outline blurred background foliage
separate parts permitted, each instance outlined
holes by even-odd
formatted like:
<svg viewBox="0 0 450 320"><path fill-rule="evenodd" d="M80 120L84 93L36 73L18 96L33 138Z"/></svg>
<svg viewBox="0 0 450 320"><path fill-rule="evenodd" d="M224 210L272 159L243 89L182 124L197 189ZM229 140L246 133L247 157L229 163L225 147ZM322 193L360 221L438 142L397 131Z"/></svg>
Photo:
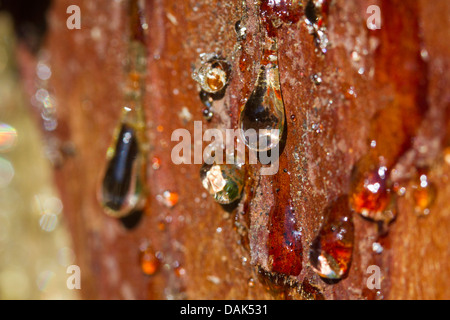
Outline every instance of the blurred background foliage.
<svg viewBox="0 0 450 320"><path fill-rule="evenodd" d="M26 100L15 58L16 35L22 38L29 48L35 51L45 29L44 20L39 21L27 5L36 6L48 5L47 1L29 1L26 6L21 5L21 1L8 1L0 6L0 14L0 299L77 299L77 292L67 289L66 280L70 275L66 273L67 266L77 263L62 215L64 209L53 182L51 164L45 155L42 135L30 106L30 102ZM13 19L14 15L20 16L22 20Z"/></svg>

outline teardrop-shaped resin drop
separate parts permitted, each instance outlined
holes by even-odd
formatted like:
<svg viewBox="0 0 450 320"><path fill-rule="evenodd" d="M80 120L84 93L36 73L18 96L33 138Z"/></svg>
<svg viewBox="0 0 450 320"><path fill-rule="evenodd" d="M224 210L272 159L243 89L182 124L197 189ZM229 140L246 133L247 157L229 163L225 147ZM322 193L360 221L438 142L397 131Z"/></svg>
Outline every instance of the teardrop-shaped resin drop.
<svg viewBox="0 0 450 320"><path fill-rule="evenodd" d="M365 165L364 161L360 161L355 167L352 177L351 191L349 200L353 210L357 213L370 220L388 223L395 219L397 213L396 206L396 195L389 186L390 185L388 181L389 170L384 166Z"/></svg>
<svg viewBox="0 0 450 320"><path fill-rule="evenodd" d="M221 204L230 204L239 199L240 199L244 184L245 171L241 164L235 161L227 164L225 158L221 158L224 160L219 162L215 156L214 161L207 161L212 164L205 163L202 167L200 171L201 180L204 187L213 197L215 201Z"/></svg>
<svg viewBox="0 0 450 320"><path fill-rule="evenodd" d="M415 213L419 216L426 216L430 213L430 209L434 203L436 199L437 193L437 189L434 183L430 182L428 178L427 172L428 170L421 169L420 172L418 185L413 187L412 195L414 203L414 209Z"/></svg>
<svg viewBox="0 0 450 320"><path fill-rule="evenodd" d="M338 280L344 278L348 273L352 258L354 239L354 227L352 219L352 212L350 209L347 196L342 196L330 205L325 211L326 221L320 230L318 235L314 240L310 249L310 262L313 269L317 274L323 278Z"/></svg>
<svg viewBox="0 0 450 320"><path fill-rule="evenodd" d="M150 245L148 245L140 249L139 258L139 263L141 267L142 272L146 275L151 276L155 274L159 269L161 265L161 262L157 254Z"/></svg>
<svg viewBox="0 0 450 320"><path fill-rule="evenodd" d="M244 142L250 149L258 152L272 149L278 145L282 137L285 124L285 111L283 99L282 99L277 58L277 51L276 40L271 40L273 41L271 50L266 50L263 56L260 70L255 85L254 89L246 103L241 110L239 127Z"/></svg>
<svg viewBox="0 0 450 320"><path fill-rule="evenodd" d="M145 158L142 153L141 141L139 132L140 128L126 121L122 121L116 131L117 133L113 142L107 153L107 163L102 183L101 194L101 202L107 214L117 218L123 217L135 210L142 209L145 202L145 193L144 180L146 168L145 165Z"/></svg>

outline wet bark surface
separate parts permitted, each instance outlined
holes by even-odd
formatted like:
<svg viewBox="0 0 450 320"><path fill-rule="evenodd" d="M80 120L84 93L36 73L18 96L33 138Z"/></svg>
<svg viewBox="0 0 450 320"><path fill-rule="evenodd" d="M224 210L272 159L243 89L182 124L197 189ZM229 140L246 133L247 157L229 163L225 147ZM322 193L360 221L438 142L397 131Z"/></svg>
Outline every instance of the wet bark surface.
<svg viewBox="0 0 450 320"><path fill-rule="evenodd" d="M319 35L309 27L304 12L308 1L304 1L298 22L281 25L276 31L281 88L286 114L287 135L278 176L258 176L260 165L250 166L241 202L234 209L218 205L203 189L199 176L200 164L176 165L171 161L172 131L182 127L194 134L194 121L202 121L203 128L237 128L240 110L252 91L259 68L264 30L259 27L259 6L252 1L146 1L144 16L148 24L146 37L148 60L144 109L149 141L148 204L134 228L126 228L123 221L106 216L97 199L106 152L119 119L123 101L124 67L127 51L126 1L78 1L82 15L81 30L68 30L66 9L72 1L54 1L48 15L48 30L42 49L49 54L52 71L49 87L57 102L58 128L46 136L58 140L54 151L60 153L55 172L82 275L82 297L90 299L264 299L280 298L303 299L422 299L449 298L449 214L449 109L450 99L448 74L450 46L447 40L450 11L449 1L391 1L328 1L318 13L328 41L325 54L320 45ZM323 223L325 209L336 199L352 192L353 179L379 165L380 157L393 181L406 190L396 201L396 219L385 226L353 213L354 237L353 257L348 276L340 281L324 281L311 268L308 252ZM223 98L213 102L214 115L211 121L203 120L199 86L190 76L200 62L200 53L216 53L231 65L231 77ZM301 232L301 241L301 247L295 247L297 265L286 275L287 248L273 270L273 246L284 240L272 238L285 224ZM438 191L427 216L417 217L413 193L420 182L418 172L424 168ZM31 55L24 46L18 51L26 88L31 97L36 91L35 72L40 55ZM141 249L150 244L160 260L159 270L150 276L143 273L139 259ZM381 30L369 30L366 25L368 5L380 6L382 17ZM369 289L367 267L378 265L382 274L381 289ZM235 24L239 19L246 28L246 39L237 40ZM164 195L165 190L178 195L177 201L168 204ZM383 247L381 254L373 250L374 242ZM290 218L283 222L282 214L288 214ZM67 143L75 148L67 153ZM289 211L274 206L290 206Z"/></svg>

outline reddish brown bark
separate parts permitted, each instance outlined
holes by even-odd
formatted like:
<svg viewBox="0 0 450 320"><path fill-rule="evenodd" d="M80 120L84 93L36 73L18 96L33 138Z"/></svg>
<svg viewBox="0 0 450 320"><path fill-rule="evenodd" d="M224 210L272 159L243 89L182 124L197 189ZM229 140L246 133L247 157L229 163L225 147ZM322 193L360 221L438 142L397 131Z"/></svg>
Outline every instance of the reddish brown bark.
<svg viewBox="0 0 450 320"><path fill-rule="evenodd" d="M52 77L50 82L58 103L58 140L73 142L77 151L54 172L63 196L67 222L74 239L78 263L82 268L83 298L192 299L268 299L273 297L343 299L436 299L449 299L449 186L450 165L444 161L444 149L448 144L449 84L449 44L447 37L449 27L450 5L448 1L331 1L323 18L329 42L326 54L319 53L303 17L293 24L284 24L277 30L281 84L287 119L287 138L284 152L290 182L279 187L290 194L279 201L291 198L296 222L302 230L302 268L298 275L287 276L270 274L267 247L269 232L269 212L278 204L271 185L284 184L286 180L279 177L258 177L256 168L251 169L244 197L235 210L226 210L205 193L199 178L200 165L174 165L171 160L171 135L174 129L185 128L193 132L193 120L202 120L202 106L197 85L191 78L192 67L199 61L199 53L218 53L232 65L231 79L223 100L215 102L216 113L211 122L203 122L203 128L233 128L237 126L239 111L252 90L258 69L262 31L258 27L258 7L251 1L146 1L145 16L149 26L146 41L149 52L145 110L151 147L149 158L158 157L162 163L158 170L149 169L150 202L139 224L132 230L125 229L121 222L105 215L96 198L99 177L112 131L118 120L122 99L123 63L127 50L126 5L122 2L106 0L90 1L78 1L82 12L82 30L68 30L66 8L74 1L54 1L49 16L49 29L44 46L51 54ZM350 191L352 170L366 170L359 160L375 163L381 155L392 176L406 187L406 195L398 199L398 216L381 236L378 224L354 214L355 236L353 259L348 277L337 283L323 282L310 267L307 253L323 221L324 209L334 200ZM428 217L418 218L414 213L412 191L415 167L429 167L428 177L437 187L437 197ZM142 242L148 242L162 257L160 272L150 277L142 273L138 259ZM380 5L383 20L381 30L371 31L366 28L367 7L372 4ZM381 291L369 290L366 285L369 265L379 265L383 276ZM36 59L22 59L25 79L31 95ZM171 209L156 199L167 190L177 193L180 201ZM234 25L240 19L247 27L246 38L238 50ZM380 255L372 251L374 241L385 248ZM191 121L180 115L184 107L192 114ZM266 287L281 287L284 294ZM376 149L369 148L371 140L376 140ZM311 80L320 75L321 84Z"/></svg>

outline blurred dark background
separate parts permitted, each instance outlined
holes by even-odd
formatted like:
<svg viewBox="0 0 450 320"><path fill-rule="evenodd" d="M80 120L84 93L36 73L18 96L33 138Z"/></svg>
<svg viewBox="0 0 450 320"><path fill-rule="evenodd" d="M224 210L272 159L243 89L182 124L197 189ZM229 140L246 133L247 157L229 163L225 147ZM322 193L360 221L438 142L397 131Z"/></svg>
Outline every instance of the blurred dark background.
<svg viewBox="0 0 450 320"><path fill-rule="evenodd" d="M35 1L23 0L0 0L0 11L8 11L13 18L16 35L22 42L26 44L33 53L37 53L47 29L46 14L51 4L51 0L39 0Z"/></svg>

